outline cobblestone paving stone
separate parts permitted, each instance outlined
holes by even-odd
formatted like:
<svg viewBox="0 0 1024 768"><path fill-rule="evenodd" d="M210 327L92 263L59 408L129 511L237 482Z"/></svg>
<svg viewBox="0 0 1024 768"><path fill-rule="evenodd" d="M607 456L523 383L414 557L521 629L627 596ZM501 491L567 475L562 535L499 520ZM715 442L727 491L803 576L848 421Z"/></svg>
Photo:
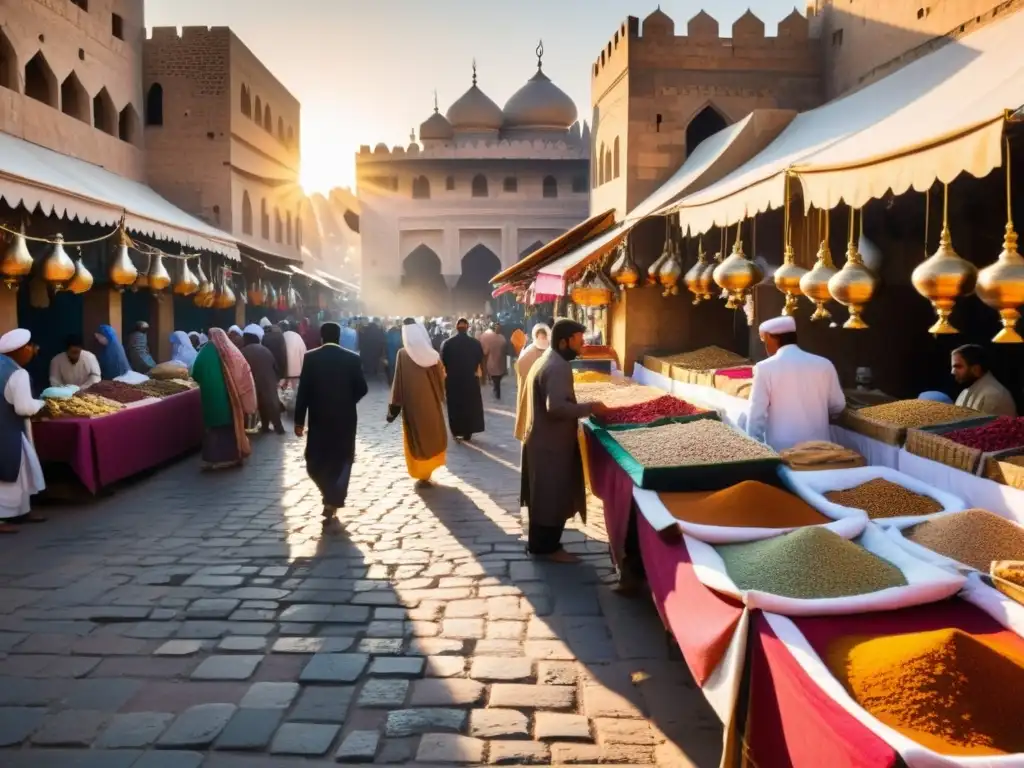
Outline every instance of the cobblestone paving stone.
<svg viewBox="0 0 1024 768"><path fill-rule="evenodd" d="M435 474L435 486L418 489L405 473L399 425L385 427L386 390L378 383L360 407L359 451L348 502L335 523L321 527L319 495L305 475L301 440L271 436L256 438L253 457L242 471L203 474L192 457L86 505L49 508L51 522L0 540L0 766L7 768L283 768L345 764L449 765L603 763L673 766L716 766L722 730L664 633L650 601L617 597L598 504L592 506L588 525L572 522L563 541L584 560L576 567L533 562L524 554L518 499L518 445L511 435L515 392L497 404L485 391L488 431L468 445L449 444L447 467Z"/></svg>

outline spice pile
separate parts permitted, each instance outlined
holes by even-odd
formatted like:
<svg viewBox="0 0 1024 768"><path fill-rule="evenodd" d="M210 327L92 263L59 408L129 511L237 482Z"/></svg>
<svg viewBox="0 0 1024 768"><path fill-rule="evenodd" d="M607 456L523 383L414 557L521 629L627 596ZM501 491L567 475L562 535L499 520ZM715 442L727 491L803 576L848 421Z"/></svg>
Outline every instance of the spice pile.
<svg viewBox="0 0 1024 768"><path fill-rule="evenodd" d="M716 346L709 346L692 351L673 355L662 358L663 361L677 367L693 370L707 371L738 366L748 362L748 360L742 356Z"/></svg>
<svg viewBox="0 0 1024 768"><path fill-rule="evenodd" d="M932 514L942 510L942 505L931 497L916 493L888 480L877 478L846 490L832 491L824 493L825 498L838 505L864 510L870 519L879 519L909 516L920 516Z"/></svg>
<svg viewBox="0 0 1024 768"><path fill-rule="evenodd" d="M664 391L654 387L609 381L608 382L576 383L574 387L577 401L581 403L601 402L610 407L621 407L645 402L657 399L665 395Z"/></svg>
<svg viewBox="0 0 1024 768"><path fill-rule="evenodd" d="M1001 416L988 423L980 426L961 429L945 433L943 437L965 446L985 452L994 452L1024 446L1024 419Z"/></svg>
<svg viewBox="0 0 1024 768"><path fill-rule="evenodd" d="M189 385L173 380L151 380L137 385L135 387L151 397L163 398L191 390Z"/></svg>
<svg viewBox="0 0 1024 768"><path fill-rule="evenodd" d="M76 393L73 397L62 399L46 399L44 408L38 414L39 419L92 418L108 415L122 410L124 406L117 402L89 393Z"/></svg>
<svg viewBox="0 0 1024 768"><path fill-rule="evenodd" d="M612 408L604 416L597 420L601 423L610 425L623 424L646 424L666 418L691 416L703 411L699 408L685 401L670 395L665 395L657 399L637 404Z"/></svg>
<svg viewBox="0 0 1024 768"><path fill-rule="evenodd" d="M919 744L941 754L973 756L1009 754L1024 752L1024 735L1020 710L999 693L1020 691L1024 685L1024 658L1016 646L1001 642L999 636L985 640L957 629L944 629L871 638L846 637L829 645L826 664L851 696L870 714Z"/></svg>
<svg viewBox="0 0 1024 768"><path fill-rule="evenodd" d="M1024 560L1024 528L994 513L980 509L971 509L954 514L944 516L918 524L903 533L908 539L926 548L988 574L992 562L1002 560Z"/></svg>
<svg viewBox="0 0 1024 768"><path fill-rule="evenodd" d="M723 560L728 573L739 589L746 591L754 590L781 596L801 599L834 598L865 594L907 584L904 575L897 567L827 529L820 527L806 527L768 540L717 546L716 550Z"/></svg>
<svg viewBox="0 0 1024 768"><path fill-rule="evenodd" d="M652 428L627 430L614 433L614 438L642 466L649 468L715 464L773 458L777 456L771 448L748 437L718 421L706 419L684 423L674 423Z"/></svg>
<svg viewBox="0 0 1024 768"><path fill-rule="evenodd" d="M857 416L872 420L909 428L916 428L959 421L970 418L978 417L980 413L974 410L953 405L932 401L914 399L897 401L863 408L856 411Z"/></svg>
<svg viewBox="0 0 1024 768"><path fill-rule="evenodd" d="M573 378L575 384L590 383L607 383L611 381L611 375L597 371L583 370L573 370Z"/></svg>
<svg viewBox="0 0 1024 768"><path fill-rule="evenodd" d="M115 381L104 380L90 386L87 391L90 394L97 395L122 404L130 404L151 397L137 386Z"/></svg>
<svg viewBox="0 0 1024 768"><path fill-rule="evenodd" d="M743 367L729 368L716 370L715 375L730 379L743 380L753 379L753 368L748 366Z"/></svg>
<svg viewBox="0 0 1024 768"><path fill-rule="evenodd" d="M720 491L709 493L704 492L662 493L658 496L675 519L702 525L729 527L770 528L793 528L826 524L833 522L798 497L783 490L757 481L744 481Z"/></svg>

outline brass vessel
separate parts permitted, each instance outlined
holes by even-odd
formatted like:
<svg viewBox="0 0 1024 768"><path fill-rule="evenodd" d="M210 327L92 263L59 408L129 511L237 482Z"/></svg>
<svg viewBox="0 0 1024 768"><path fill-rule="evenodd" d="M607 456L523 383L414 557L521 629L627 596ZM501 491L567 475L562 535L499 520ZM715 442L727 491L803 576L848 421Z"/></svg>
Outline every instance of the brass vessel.
<svg viewBox="0 0 1024 768"><path fill-rule="evenodd" d="M138 271L131 259L128 248L130 240L122 229L119 234L119 243L116 249L115 256L108 273L110 283L116 290L121 291L133 285L138 276Z"/></svg>
<svg viewBox="0 0 1024 768"><path fill-rule="evenodd" d="M784 249L783 263L776 271L773 276L774 283L778 290L786 296L782 314L786 316L794 316L799 306L798 298L801 294L800 281L809 271L795 263L795 253L792 245L787 243Z"/></svg>
<svg viewBox="0 0 1024 768"><path fill-rule="evenodd" d="M598 307L610 305L615 291L614 286L600 269L593 269L580 281L574 285L571 291L571 298L577 305L585 307Z"/></svg>
<svg viewBox="0 0 1024 768"><path fill-rule="evenodd" d="M162 259L162 255L158 253L152 257L152 262L148 274L148 286L153 292L157 293L166 289L171 283L171 278L169 273L163 263Z"/></svg>
<svg viewBox="0 0 1024 768"><path fill-rule="evenodd" d="M149 272L152 262L152 255L147 254L146 259L146 269L137 271L139 272L131 288L133 292L147 289L149 285Z"/></svg>
<svg viewBox="0 0 1024 768"><path fill-rule="evenodd" d="M197 269L196 276L199 282L199 286L193 298L193 303L200 308L208 308L212 306L214 295L214 287L203 271L201 261L197 262Z"/></svg>
<svg viewBox="0 0 1024 768"><path fill-rule="evenodd" d="M181 268L178 281L174 284L173 291L174 294L187 297L195 294L199 288L199 280L189 267L187 258L181 261Z"/></svg>
<svg viewBox="0 0 1024 768"><path fill-rule="evenodd" d="M911 281L918 293L930 301L936 312L937 320L928 330L933 334L955 334L959 332L949 320L957 298L969 295L974 292L977 280L977 268L957 254L952 245L948 221L948 186L944 185L944 209L943 224L937 251L916 267L912 272Z"/></svg>
<svg viewBox="0 0 1024 768"><path fill-rule="evenodd" d="M619 245L620 253L609 269L610 276L615 283L625 289L631 289L638 285L640 278L640 272L633 259L628 235Z"/></svg>
<svg viewBox="0 0 1024 768"><path fill-rule="evenodd" d="M713 271L713 279L716 284L728 292L727 308L737 309L743 306L747 293L764 277L763 272L759 266L747 258L743 251L742 241L738 234L731 253Z"/></svg>
<svg viewBox="0 0 1024 768"><path fill-rule="evenodd" d="M20 280L26 277L31 273L33 266L33 259L28 249L23 226L20 232L14 236L5 251L3 258L0 262L0 273L3 277L3 282L11 289L17 289Z"/></svg>
<svg viewBox="0 0 1024 768"><path fill-rule="evenodd" d="M701 280L702 275L708 262L703 247L702 238L698 243L698 248L697 261L686 273L683 279L687 288L694 297L693 305L699 305L704 299L705 290Z"/></svg>
<svg viewBox="0 0 1024 768"><path fill-rule="evenodd" d="M865 266L855 240L854 218L855 212L851 210L850 225L850 239L848 245L846 264L828 281L828 290L833 299L849 309L849 317L842 327L848 329L864 329L868 328L861 315L865 305L872 299L877 283L877 279L872 271Z"/></svg>
<svg viewBox="0 0 1024 768"><path fill-rule="evenodd" d="M75 273L75 264L67 254L63 246L64 241L62 235L58 233L55 237L55 242L51 251L43 261L41 273L44 280L58 291L63 289Z"/></svg>
<svg viewBox="0 0 1024 768"><path fill-rule="evenodd" d="M264 299L264 291L263 286L260 280L257 279L249 285L248 292L249 303L255 306L262 306Z"/></svg>
<svg viewBox="0 0 1024 768"><path fill-rule="evenodd" d="M221 274L213 299L212 306L219 309L227 309L233 307L236 302L236 298L225 269Z"/></svg>
<svg viewBox="0 0 1024 768"><path fill-rule="evenodd" d="M824 305L832 298L829 292L829 281L837 272L833 262L828 242L828 229L826 225L825 237L820 244L815 265L799 280L799 288L806 297L815 304L816 308L810 319L816 321L831 318L831 314Z"/></svg>
<svg viewBox="0 0 1024 768"><path fill-rule="evenodd" d="M86 268L80 256L75 263L75 271L73 276L68 283L67 288L72 294L83 294L93 287L94 279L90 271Z"/></svg>
<svg viewBox="0 0 1024 768"><path fill-rule="evenodd" d="M1007 221L1002 252L994 263L984 268L978 273L976 291L980 299L989 306L999 311L1003 327L992 340L997 343L1020 343L1024 341L1015 326L1020 318L1019 308L1024 302L1024 258L1017 251L1018 236L1014 229L1012 221Z"/></svg>
<svg viewBox="0 0 1024 768"><path fill-rule="evenodd" d="M646 279L647 285L655 285L659 283L660 279L660 272L663 266L671 257L671 241L668 232L668 227L666 227L666 238L661 255L651 264L647 271Z"/></svg>
<svg viewBox="0 0 1024 768"><path fill-rule="evenodd" d="M278 303L278 294L273 285L268 283L266 289L266 297L263 305L271 309L277 309Z"/></svg>
<svg viewBox="0 0 1024 768"><path fill-rule="evenodd" d="M658 273L658 280L664 289L663 296L678 295L679 291L679 284L683 274L682 258L678 244L673 242L671 246L669 258L663 263Z"/></svg>

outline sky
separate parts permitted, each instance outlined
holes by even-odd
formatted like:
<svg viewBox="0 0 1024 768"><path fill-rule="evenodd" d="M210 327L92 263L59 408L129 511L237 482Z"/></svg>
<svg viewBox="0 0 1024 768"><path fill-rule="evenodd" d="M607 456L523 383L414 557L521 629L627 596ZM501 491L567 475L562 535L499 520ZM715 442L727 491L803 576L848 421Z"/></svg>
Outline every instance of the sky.
<svg viewBox="0 0 1024 768"><path fill-rule="evenodd" d="M479 86L500 106L535 73L537 43L544 40L544 72L575 100L581 119L590 113L590 66L626 16L645 17L657 4L644 0L338 0L145 0L146 26L229 26L301 102L302 183L307 192L325 192L336 186L354 186L354 157L361 144L409 145L410 133L432 113L435 88L442 112L470 86L472 61L477 59ZM793 10L795 0L665 0L660 7L676 21L677 34L685 30L686 21L704 8L719 21L723 36L728 36L733 21L749 8L765 21L767 35L775 34L777 22Z"/></svg>

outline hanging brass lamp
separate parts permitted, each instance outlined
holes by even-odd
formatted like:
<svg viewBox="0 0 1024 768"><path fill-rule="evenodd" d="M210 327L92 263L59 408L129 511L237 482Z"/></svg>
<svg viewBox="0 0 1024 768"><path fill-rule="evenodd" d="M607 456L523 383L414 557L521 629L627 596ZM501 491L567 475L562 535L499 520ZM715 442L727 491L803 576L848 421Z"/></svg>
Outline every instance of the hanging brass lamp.
<svg viewBox="0 0 1024 768"><path fill-rule="evenodd" d="M20 281L31 273L33 265L33 259L28 249L26 239L24 235L24 226L22 225L19 233L14 235L9 245L5 250L3 258L0 262L0 273L3 277L3 281L8 288L16 290Z"/></svg>
<svg viewBox="0 0 1024 768"><path fill-rule="evenodd" d="M785 186L784 233L785 241L782 265L776 271L773 277L776 288L786 296L782 314L786 316L794 316L799 306L798 298L801 294L800 281L809 270L796 264L795 259L795 253L792 245L790 215L790 178L788 172L785 178Z"/></svg>
<svg viewBox="0 0 1024 768"><path fill-rule="evenodd" d="M632 257L632 250L631 239L628 234L619 244L619 254L609 270L611 279L623 289L632 289L638 285L640 278L640 273Z"/></svg>
<svg viewBox="0 0 1024 768"><path fill-rule="evenodd" d="M827 310L825 305L831 298L829 291L829 281L838 271L834 265L829 245L830 229L830 211L826 210L819 213L819 231L821 227L821 219L824 218L824 230L817 254L815 265L799 281L799 289L809 300L815 304L816 308L810 319L814 321L822 320L831 318L831 313Z"/></svg>
<svg viewBox="0 0 1024 768"><path fill-rule="evenodd" d="M109 280L114 289L120 292L133 285L138 276L138 271L131 259L129 251L130 240L122 227L119 231L119 243L115 251L115 256L108 273Z"/></svg>
<svg viewBox="0 0 1024 768"><path fill-rule="evenodd" d="M214 307L220 309L227 309L233 307L237 301L234 292L231 288L227 269L222 267L220 280L217 287L213 303Z"/></svg>
<svg viewBox="0 0 1024 768"><path fill-rule="evenodd" d="M212 304L214 293L214 287L203 270L201 260L197 260L197 271L196 276L199 283L199 287L194 295L193 302L197 307L204 308L209 308Z"/></svg>
<svg viewBox="0 0 1024 768"><path fill-rule="evenodd" d="M80 254L78 258L75 262L75 272L71 279L68 283L67 288L72 294L83 294L92 288L94 281L94 277L84 264Z"/></svg>
<svg viewBox="0 0 1024 768"><path fill-rule="evenodd" d="M737 236L731 253L713 270L713 279L716 284L728 293L727 308L732 309L738 309L743 305L746 295L763 277L763 272L761 268L747 258L743 251L741 223L737 223Z"/></svg>
<svg viewBox="0 0 1024 768"><path fill-rule="evenodd" d="M273 309L277 309L278 298L277 291L272 283L268 283L266 289L266 297L264 301L264 306Z"/></svg>
<svg viewBox="0 0 1024 768"><path fill-rule="evenodd" d="M188 263L188 259L182 259L179 277L173 288L173 293L185 297L194 295L199 290L199 281L197 277L190 269Z"/></svg>
<svg viewBox="0 0 1024 768"><path fill-rule="evenodd" d="M865 266L858 248L854 222L856 211L850 208L849 239L846 264L828 281L829 294L838 302L849 309L849 317L842 327L846 329L864 329L868 328L861 315L864 307L872 298L877 284L877 279L873 272ZM863 228L863 209L861 215L861 225Z"/></svg>
<svg viewBox="0 0 1024 768"><path fill-rule="evenodd" d="M152 263L152 255L147 253L146 257L147 261L145 269L139 271L131 289L134 292L147 289L149 285L149 273Z"/></svg>
<svg viewBox="0 0 1024 768"><path fill-rule="evenodd" d="M669 216L665 217L665 239L661 254L650 266L647 271L647 277L646 281L648 285L655 285L659 283L659 277L662 267L671 257L672 242L671 239L671 221Z"/></svg>
<svg viewBox="0 0 1024 768"><path fill-rule="evenodd" d="M658 273L658 280L663 288L663 297L679 294L679 284L683 274L683 268L681 250L681 245L673 238L670 244L668 259L661 266Z"/></svg>
<svg viewBox="0 0 1024 768"><path fill-rule="evenodd" d="M1018 236L1014 229L1012 211L1010 146L1007 138L1006 150L1007 220L1002 251L994 263L982 269L978 275L976 291L980 299L989 306L999 311L1003 327L992 340L996 343L1022 343L1023 339L1016 329L1016 324L1020 318L1019 308L1024 302L1024 258L1017 252Z"/></svg>
<svg viewBox="0 0 1024 768"><path fill-rule="evenodd" d="M248 295L249 303L255 306L262 306L264 299L264 291L263 286L258 276L257 279L250 283L248 290Z"/></svg>
<svg viewBox="0 0 1024 768"><path fill-rule="evenodd" d="M570 292L573 303L583 307L599 307L609 305L612 301L615 291L615 287L599 267L589 270L580 281L575 284Z"/></svg>
<svg viewBox="0 0 1024 768"><path fill-rule="evenodd" d="M911 276L911 281L918 293L930 301L936 312L937 320L928 330L933 334L955 334L960 332L948 321L958 298L974 293L978 274L975 266L958 255L953 248L948 223L948 185L944 183L943 221L938 250L915 268Z"/></svg>
<svg viewBox="0 0 1024 768"><path fill-rule="evenodd" d="M698 247L697 262L686 273L683 279L686 286L690 293L694 295L693 305L699 305L704 299L707 292L706 287L702 279L703 273L708 265L707 256L703 249L703 241L701 237L698 242Z"/></svg>
<svg viewBox="0 0 1024 768"><path fill-rule="evenodd" d="M44 280L57 291L63 290L70 279L75 275L75 264L67 254L63 246L64 241L62 234L57 233L55 239L52 250L43 261L41 274Z"/></svg>
<svg viewBox="0 0 1024 768"><path fill-rule="evenodd" d="M163 263L161 253L156 253L152 258L151 264L147 276L149 289L155 293L159 293L166 289L171 283L171 278L169 273Z"/></svg>

